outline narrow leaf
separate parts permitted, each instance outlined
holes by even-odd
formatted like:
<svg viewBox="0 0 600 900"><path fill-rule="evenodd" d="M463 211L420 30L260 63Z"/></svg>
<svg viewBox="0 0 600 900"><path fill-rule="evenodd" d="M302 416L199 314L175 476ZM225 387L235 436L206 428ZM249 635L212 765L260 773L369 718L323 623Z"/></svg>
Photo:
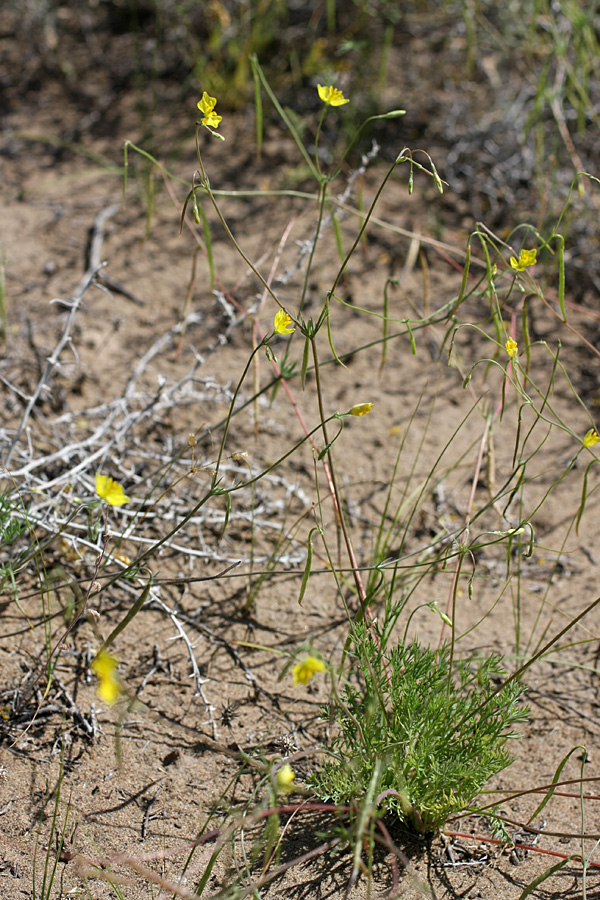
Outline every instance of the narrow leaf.
<svg viewBox="0 0 600 900"><path fill-rule="evenodd" d="M523 900L530 895L532 891L536 888L548 878L567 865L568 863L577 858L574 854L570 856L551 867L546 871L535 878L526 888L519 897L519 900Z"/></svg>
<svg viewBox="0 0 600 900"><path fill-rule="evenodd" d="M315 527L309 532L307 550L307 558L302 579L298 603L301 606L307 586L311 570L313 553L312 540L312 536L315 531L320 532L319 527Z"/></svg>

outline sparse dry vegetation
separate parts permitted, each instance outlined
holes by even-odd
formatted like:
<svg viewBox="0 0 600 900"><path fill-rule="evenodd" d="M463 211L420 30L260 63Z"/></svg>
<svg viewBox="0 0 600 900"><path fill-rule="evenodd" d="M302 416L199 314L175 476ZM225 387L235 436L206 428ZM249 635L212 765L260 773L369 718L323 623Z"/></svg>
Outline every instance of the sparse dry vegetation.
<svg viewBox="0 0 600 900"><path fill-rule="evenodd" d="M0 162L7 211L0 226L1 451L0 538L0 714L4 897L208 898L353 896L593 898L598 891L596 760L599 596L597 572L598 240L598 12L594 3L372 3L338 4L28 3L9 9L4 27L6 115Z"/></svg>

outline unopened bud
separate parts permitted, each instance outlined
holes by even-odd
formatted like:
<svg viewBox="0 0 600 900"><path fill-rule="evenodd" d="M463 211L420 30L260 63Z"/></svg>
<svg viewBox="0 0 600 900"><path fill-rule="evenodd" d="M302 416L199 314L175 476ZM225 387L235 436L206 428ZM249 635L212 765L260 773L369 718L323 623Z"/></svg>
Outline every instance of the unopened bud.
<svg viewBox="0 0 600 900"><path fill-rule="evenodd" d="M352 406L350 410L349 409L349 414L358 417L363 416L369 413L373 407L373 403L360 403Z"/></svg>

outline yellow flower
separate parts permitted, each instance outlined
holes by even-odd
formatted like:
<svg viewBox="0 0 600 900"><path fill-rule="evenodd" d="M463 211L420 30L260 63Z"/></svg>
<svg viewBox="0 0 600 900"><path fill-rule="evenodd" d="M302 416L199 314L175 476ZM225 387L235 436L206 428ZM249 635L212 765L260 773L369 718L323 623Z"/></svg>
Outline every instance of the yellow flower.
<svg viewBox="0 0 600 900"><path fill-rule="evenodd" d="M309 655L305 660L293 667L292 672L294 685L308 683L316 673L326 671L326 666L323 661Z"/></svg>
<svg viewBox="0 0 600 900"><path fill-rule="evenodd" d="M283 793L289 793L294 790L293 783L295 779L295 775L290 764L286 763L276 772L276 784L279 791Z"/></svg>
<svg viewBox="0 0 600 900"><path fill-rule="evenodd" d="M600 442L600 437L598 433L594 428L590 428L584 437L583 442L583 447L591 447Z"/></svg>
<svg viewBox="0 0 600 900"><path fill-rule="evenodd" d="M349 414L358 417L366 415L372 410L373 404L371 403L360 403L352 406L350 410L349 409Z"/></svg>
<svg viewBox="0 0 600 900"><path fill-rule="evenodd" d="M274 328L277 333L284 335L292 333L296 329L291 324L291 318L284 309L280 309L275 316L274 321Z"/></svg>
<svg viewBox="0 0 600 900"><path fill-rule="evenodd" d="M214 112L214 108L217 102L217 99L208 95L206 91L203 94L202 99L197 104L198 109L205 115L200 124L210 127L217 128L223 118L219 116Z"/></svg>
<svg viewBox="0 0 600 900"><path fill-rule="evenodd" d="M331 86L324 87L318 83L317 88L320 99L328 106L340 106L350 101L344 97L342 91Z"/></svg>
<svg viewBox="0 0 600 900"><path fill-rule="evenodd" d="M201 124L206 126L210 128L217 128L222 120L222 116L217 115L214 111L209 113L201 120Z"/></svg>
<svg viewBox="0 0 600 900"><path fill-rule="evenodd" d="M98 679L98 685L97 690L98 696L108 704L113 704L122 692L121 686L117 676L118 661L105 651L101 651L91 663L91 668Z"/></svg>
<svg viewBox="0 0 600 900"><path fill-rule="evenodd" d="M204 91L201 100L196 104L199 110L206 115L212 112L217 102L217 99L208 95L206 91Z"/></svg>
<svg viewBox="0 0 600 900"><path fill-rule="evenodd" d="M532 266L536 264L537 249L529 250L521 249L518 260L514 257L510 257L509 261L512 268L519 272L524 271L526 267Z"/></svg>
<svg viewBox="0 0 600 900"><path fill-rule="evenodd" d="M96 473L96 492L100 498L104 500L112 506L119 506L129 502L130 498L125 495L122 485L117 482L110 477Z"/></svg>
<svg viewBox="0 0 600 900"><path fill-rule="evenodd" d="M510 338L505 342L505 349L507 354L510 359L513 359L517 355L518 351L518 344L514 339Z"/></svg>

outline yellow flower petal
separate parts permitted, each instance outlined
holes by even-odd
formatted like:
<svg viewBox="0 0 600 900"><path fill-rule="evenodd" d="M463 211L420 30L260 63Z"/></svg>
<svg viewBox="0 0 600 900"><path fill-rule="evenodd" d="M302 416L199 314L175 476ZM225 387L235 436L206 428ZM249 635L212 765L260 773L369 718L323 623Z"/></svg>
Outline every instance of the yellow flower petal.
<svg viewBox="0 0 600 900"><path fill-rule="evenodd" d="M598 433L594 428L590 428L586 434L583 440L583 447L592 447L600 441L600 437Z"/></svg>
<svg viewBox="0 0 600 900"><path fill-rule="evenodd" d="M305 660L293 667L292 672L294 685L307 683L313 678L316 673L326 671L326 666L324 662L312 656L308 656Z"/></svg>
<svg viewBox="0 0 600 900"><path fill-rule="evenodd" d="M100 498L104 500L112 506L119 506L129 502L130 498L125 495L122 485L117 482L110 477L96 473L96 492Z"/></svg>
<svg viewBox="0 0 600 900"><path fill-rule="evenodd" d="M505 349L507 354L510 359L513 359L517 355L518 351L518 344L514 339L510 338L505 342Z"/></svg>
<svg viewBox="0 0 600 900"><path fill-rule="evenodd" d="M326 87L319 84L318 83L317 88L320 99L327 105L336 106L340 106L350 101L344 97L342 91L331 86Z"/></svg>
<svg viewBox="0 0 600 900"><path fill-rule="evenodd" d="M206 126L210 128L217 128L222 120L222 117L211 111L201 120L201 124Z"/></svg>
<svg viewBox="0 0 600 900"><path fill-rule="evenodd" d="M217 99L208 95L206 91L203 94L202 98L197 104L198 109L205 115L212 113L217 102Z"/></svg>
<svg viewBox="0 0 600 900"><path fill-rule="evenodd" d="M293 791L293 783L296 777L290 764L286 763L276 772L276 784L279 791L286 793Z"/></svg>
<svg viewBox="0 0 600 900"><path fill-rule="evenodd" d="M223 118L215 113L214 108L217 102L217 99L208 95L207 92L203 92L202 98L197 104L198 109L204 114L201 124L210 128L217 128Z"/></svg>
<svg viewBox="0 0 600 900"><path fill-rule="evenodd" d="M118 698L122 691L117 675L118 661L112 656L106 652L102 652L91 662L91 668L98 679L97 695L108 704L113 704Z"/></svg>
<svg viewBox="0 0 600 900"><path fill-rule="evenodd" d="M536 264L537 253L537 249L528 250L522 249L520 253L518 260L513 256L509 260L510 264L513 269L520 272L524 271L526 267L532 266Z"/></svg>
<svg viewBox="0 0 600 900"><path fill-rule="evenodd" d="M373 407L373 403L360 403L352 406L353 407L349 410L349 414L358 417L363 416L369 413Z"/></svg>
<svg viewBox="0 0 600 900"><path fill-rule="evenodd" d="M291 324L291 318L284 309L280 309L274 317L274 328L277 333L284 335L292 333L296 329Z"/></svg>

